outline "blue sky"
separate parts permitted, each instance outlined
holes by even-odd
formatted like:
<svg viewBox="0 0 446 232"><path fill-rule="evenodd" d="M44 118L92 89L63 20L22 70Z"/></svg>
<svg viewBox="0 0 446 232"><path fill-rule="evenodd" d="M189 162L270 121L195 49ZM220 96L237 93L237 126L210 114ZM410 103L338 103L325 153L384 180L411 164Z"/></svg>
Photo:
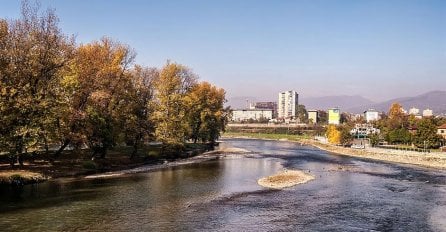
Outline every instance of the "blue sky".
<svg viewBox="0 0 446 232"><path fill-rule="evenodd" d="M411 96L433 90L446 90L446 1L420 0L360 0L342 1L332 0L254 1L250 0L236 1L223 0L181 1L143 1L129 0L125 1L109 0L69 1L41 0L42 9L54 8L60 19L60 26L65 33L76 35L77 43L86 43L107 36L131 46L137 53L136 63L161 67L168 59L190 66L201 78L226 89L228 97L252 96L265 100L275 100L278 91L294 89L303 97L338 95L361 95L375 101L404 96ZM12 19L20 16L20 1L1 1L0 17Z"/></svg>

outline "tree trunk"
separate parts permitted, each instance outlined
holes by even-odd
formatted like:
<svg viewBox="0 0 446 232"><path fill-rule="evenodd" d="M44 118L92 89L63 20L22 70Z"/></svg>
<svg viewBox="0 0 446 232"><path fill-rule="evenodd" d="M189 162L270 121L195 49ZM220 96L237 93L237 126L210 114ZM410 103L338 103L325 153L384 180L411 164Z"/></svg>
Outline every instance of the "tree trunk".
<svg viewBox="0 0 446 232"><path fill-rule="evenodd" d="M131 155L130 158L130 159L134 159L136 157L138 149L138 145L139 145L137 141L135 141L133 146L133 150Z"/></svg>
<svg viewBox="0 0 446 232"><path fill-rule="evenodd" d="M16 155L11 155L9 156L10 166L13 167L15 166L15 163L17 159Z"/></svg>
<svg viewBox="0 0 446 232"><path fill-rule="evenodd" d="M55 152L54 157L57 158L60 156L60 155L64 150L70 143L71 141L68 139L66 139L60 148Z"/></svg>
<svg viewBox="0 0 446 232"><path fill-rule="evenodd" d="M105 146L101 148L101 159L105 159L107 152L107 146L106 148Z"/></svg>

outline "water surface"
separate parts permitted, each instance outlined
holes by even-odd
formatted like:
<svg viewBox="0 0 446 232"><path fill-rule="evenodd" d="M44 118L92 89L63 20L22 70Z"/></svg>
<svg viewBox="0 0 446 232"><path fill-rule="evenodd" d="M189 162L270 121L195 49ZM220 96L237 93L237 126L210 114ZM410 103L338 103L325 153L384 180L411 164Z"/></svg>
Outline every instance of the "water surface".
<svg viewBox="0 0 446 232"><path fill-rule="evenodd" d="M0 216L0 229L7 231L73 231L78 230L101 231L295 231L446 231L446 175L444 171L392 164L334 155L311 147L302 147L295 143L274 141L227 139L225 144L253 151L246 158L234 157L151 172L104 179L69 179L53 181L31 186L25 186L22 190L1 189ZM316 180L284 190L268 190L257 185L257 179L277 172L283 168L300 169L315 175Z"/></svg>

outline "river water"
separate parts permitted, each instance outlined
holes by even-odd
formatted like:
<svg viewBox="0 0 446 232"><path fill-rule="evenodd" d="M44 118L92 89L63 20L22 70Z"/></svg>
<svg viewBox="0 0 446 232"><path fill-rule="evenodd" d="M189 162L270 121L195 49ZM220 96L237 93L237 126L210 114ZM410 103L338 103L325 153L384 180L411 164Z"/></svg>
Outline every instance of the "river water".
<svg viewBox="0 0 446 232"><path fill-rule="evenodd" d="M164 169L146 173L132 174L111 178L89 179L59 179L18 189L0 187L0 231L7 231L446 231L446 172L412 166L405 166L335 155L317 149L289 142L234 139L225 139L221 146L232 146L252 151L246 155L230 155L222 159ZM258 186L256 182L258 178L276 173L284 168L303 170L317 177L313 181L283 190L271 190Z"/></svg>

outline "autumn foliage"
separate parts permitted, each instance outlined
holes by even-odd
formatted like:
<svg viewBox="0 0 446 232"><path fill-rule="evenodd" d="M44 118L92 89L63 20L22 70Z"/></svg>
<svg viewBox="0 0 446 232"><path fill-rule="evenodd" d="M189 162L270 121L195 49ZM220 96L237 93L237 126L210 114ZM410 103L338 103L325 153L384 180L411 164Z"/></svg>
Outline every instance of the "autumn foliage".
<svg viewBox="0 0 446 232"><path fill-rule="evenodd" d="M180 145L188 141L214 142L219 136L227 121L227 112L222 108L225 101L225 91L206 82L199 82L199 77L186 66L172 62L159 69L140 66L134 63L135 53L129 46L105 37L87 44L76 44L73 38L62 33L58 25L58 19L54 12L50 10L43 14L39 14L39 9L24 2L22 9L22 18L15 20L0 19L0 153L11 156L11 164L21 160L22 155L32 152L43 152L53 154L55 158L67 147L91 149L93 157L98 155L105 157L108 150L117 145L131 145L134 149L133 156L142 144L149 141L160 141L167 145L171 144Z"/></svg>

